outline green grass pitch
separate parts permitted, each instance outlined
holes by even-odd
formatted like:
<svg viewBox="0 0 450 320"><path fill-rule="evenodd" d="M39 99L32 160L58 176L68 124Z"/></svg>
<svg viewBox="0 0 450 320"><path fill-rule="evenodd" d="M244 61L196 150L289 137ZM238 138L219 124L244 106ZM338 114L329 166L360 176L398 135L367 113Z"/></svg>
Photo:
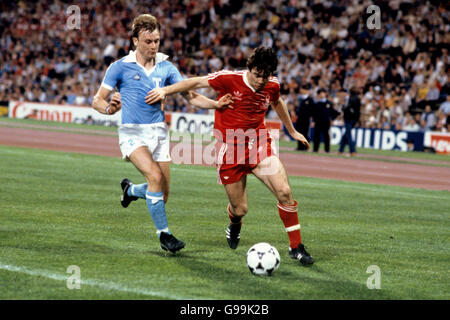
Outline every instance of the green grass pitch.
<svg viewBox="0 0 450 320"><path fill-rule="evenodd" d="M248 179L249 213L244 219L240 245L235 251L229 249L224 235L228 221L226 211L227 200L223 187L216 183L216 170L210 167L172 165L171 195L167 207L169 225L173 233L188 244L186 248L174 256L161 250L145 202L140 200L123 209L119 204L121 178L128 177L138 184L143 180L133 166L117 158L0 146L0 222L0 299L280 299L284 300L311 299L449 299L450 199L449 192L345 182L301 177L289 177L295 198L300 202L300 220L303 240L316 261L312 267L304 267L287 256L288 240L276 208L276 200L264 186L252 176ZM272 277L256 277L246 267L246 252L252 244L263 241L271 243L279 250L281 257L280 269ZM81 279L80 289L69 290L65 284L70 276L66 269L72 265L79 266ZM367 279L373 274L365 272L370 265L379 266L381 289L367 289Z"/></svg>

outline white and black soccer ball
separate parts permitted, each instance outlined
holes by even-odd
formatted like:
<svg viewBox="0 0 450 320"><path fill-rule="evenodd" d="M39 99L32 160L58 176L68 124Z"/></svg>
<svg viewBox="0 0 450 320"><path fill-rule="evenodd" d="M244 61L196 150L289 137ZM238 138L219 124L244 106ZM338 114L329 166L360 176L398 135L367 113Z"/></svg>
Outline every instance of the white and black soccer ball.
<svg viewBox="0 0 450 320"><path fill-rule="evenodd" d="M269 244L264 242L262 242L254 245L248 250L247 255L247 265L249 269L253 274L262 276L271 275L279 268L280 262L280 256L276 248Z"/></svg>

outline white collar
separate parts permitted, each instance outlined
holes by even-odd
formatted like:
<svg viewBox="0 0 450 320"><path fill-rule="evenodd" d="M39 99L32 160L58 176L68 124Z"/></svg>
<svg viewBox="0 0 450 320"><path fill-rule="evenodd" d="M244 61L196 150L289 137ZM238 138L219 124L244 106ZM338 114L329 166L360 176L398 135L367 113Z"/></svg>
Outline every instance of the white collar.
<svg viewBox="0 0 450 320"><path fill-rule="evenodd" d="M155 70L157 64L162 62L168 59L169 56L162 53L158 52L155 57L155 64L151 69L147 70L144 66L137 62L136 57L136 51L131 50L128 55L124 58L123 62L128 63L135 63L142 68L147 77Z"/></svg>
<svg viewBox="0 0 450 320"><path fill-rule="evenodd" d="M256 91L250 84L248 80L247 75L249 71L247 69L243 74L243 80L246 85L254 92L256 92Z"/></svg>
<svg viewBox="0 0 450 320"><path fill-rule="evenodd" d="M128 55L124 58L123 62L128 63L137 63L136 56L136 51L131 50ZM168 55L158 52L155 57L155 65L168 59L169 57Z"/></svg>

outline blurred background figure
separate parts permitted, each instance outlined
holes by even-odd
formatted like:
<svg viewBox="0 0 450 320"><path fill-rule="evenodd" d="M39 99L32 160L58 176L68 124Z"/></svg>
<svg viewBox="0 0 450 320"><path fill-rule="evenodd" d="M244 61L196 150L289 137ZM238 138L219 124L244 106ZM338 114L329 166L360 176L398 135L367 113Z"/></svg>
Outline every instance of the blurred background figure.
<svg viewBox="0 0 450 320"><path fill-rule="evenodd" d="M421 120L422 127L423 127L425 131L428 131L433 130L436 124L436 115L433 113L430 105L426 105L424 112L423 112L420 120Z"/></svg>
<svg viewBox="0 0 450 320"><path fill-rule="evenodd" d="M327 99L327 93L325 89L322 88L317 91L318 98L314 105L312 116L314 121L314 126L313 151L318 152L321 141L321 137L323 136L324 144L324 149L327 154L330 150L330 139L329 130L331 125L331 121L335 119L340 113L334 109L331 101Z"/></svg>
<svg viewBox="0 0 450 320"><path fill-rule="evenodd" d="M32 113L31 113L26 116L25 115L25 119L36 119L37 121L38 117L38 111L37 109L33 109Z"/></svg>
<svg viewBox="0 0 450 320"><path fill-rule="evenodd" d="M349 97L345 100L347 100L342 109L343 113L345 130L340 142L339 153L343 153L347 143L349 146L350 155L352 156L356 155L355 141L354 141L351 133L352 129L359 121L360 117L361 101L359 95L359 89L355 88L351 88Z"/></svg>
<svg viewBox="0 0 450 320"><path fill-rule="evenodd" d="M298 98L298 105L296 109L297 120L295 126L298 131L310 142L309 131L311 118L314 105L314 101L310 95L311 86L308 82L308 84L303 84L300 89L300 94ZM296 150L302 151L306 151L305 147L302 143L298 142L297 148Z"/></svg>

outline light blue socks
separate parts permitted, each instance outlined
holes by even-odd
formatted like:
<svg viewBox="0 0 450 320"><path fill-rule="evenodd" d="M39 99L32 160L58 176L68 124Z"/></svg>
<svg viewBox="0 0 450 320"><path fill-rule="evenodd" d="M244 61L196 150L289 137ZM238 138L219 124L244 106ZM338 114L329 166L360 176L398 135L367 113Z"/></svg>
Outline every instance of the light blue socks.
<svg viewBox="0 0 450 320"><path fill-rule="evenodd" d="M142 199L146 199L146 194L148 186L148 183L145 183L141 184L137 184L139 185L131 184L127 191L128 196L134 196Z"/></svg>
<svg viewBox="0 0 450 320"><path fill-rule="evenodd" d="M158 236L159 237L161 232L165 232L170 234L165 208L165 204L163 194L162 192L154 192L146 191L145 197L146 197L147 206L153 221L156 227Z"/></svg>

